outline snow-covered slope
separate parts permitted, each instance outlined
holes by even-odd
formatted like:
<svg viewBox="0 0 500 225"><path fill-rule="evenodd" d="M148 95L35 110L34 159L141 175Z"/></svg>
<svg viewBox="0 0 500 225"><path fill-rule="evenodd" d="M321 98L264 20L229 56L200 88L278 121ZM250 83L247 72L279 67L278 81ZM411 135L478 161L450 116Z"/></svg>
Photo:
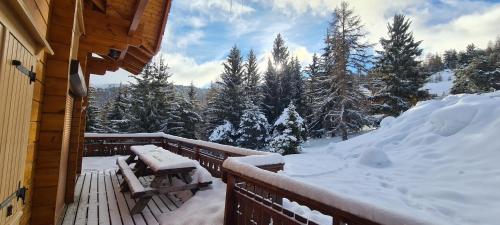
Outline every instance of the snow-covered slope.
<svg viewBox="0 0 500 225"><path fill-rule="evenodd" d="M449 95L455 78L454 73L452 70L447 69L442 71L441 71L434 74L429 77L429 81L421 88L424 90L429 90L429 93L432 94L436 95L439 97L443 97Z"/></svg>
<svg viewBox="0 0 500 225"><path fill-rule="evenodd" d="M310 183L320 185L340 194L406 214L432 220L439 224L468 224L497 225L500 220L500 91L482 95L451 95L441 100L432 100L420 103L397 118L387 118L382 121L381 128L341 143L336 139L313 140L305 144L303 154L285 156L285 174Z"/></svg>

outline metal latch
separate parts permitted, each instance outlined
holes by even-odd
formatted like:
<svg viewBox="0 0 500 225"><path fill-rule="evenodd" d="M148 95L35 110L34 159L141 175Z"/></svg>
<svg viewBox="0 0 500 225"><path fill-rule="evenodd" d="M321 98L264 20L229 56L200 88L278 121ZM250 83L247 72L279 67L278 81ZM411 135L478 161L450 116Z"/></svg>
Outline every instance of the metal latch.
<svg viewBox="0 0 500 225"><path fill-rule="evenodd" d="M36 81L36 74L37 73L33 72L33 67L32 65L30 70L29 70L25 67L22 65L21 61L17 60L12 60L12 65L14 65L20 72L24 74L30 78L30 84Z"/></svg>
<svg viewBox="0 0 500 225"><path fill-rule="evenodd" d="M0 203L0 209L2 209L6 207L8 207L8 215L7 216L12 213L12 209L11 202L15 197L18 202L21 198L24 205L27 191L27 188L25 187L20 187L21 183L19 181L18 185L18 189L15 192L11 194L4 200ZM11 213L9 213L10 210Z"/></svg>

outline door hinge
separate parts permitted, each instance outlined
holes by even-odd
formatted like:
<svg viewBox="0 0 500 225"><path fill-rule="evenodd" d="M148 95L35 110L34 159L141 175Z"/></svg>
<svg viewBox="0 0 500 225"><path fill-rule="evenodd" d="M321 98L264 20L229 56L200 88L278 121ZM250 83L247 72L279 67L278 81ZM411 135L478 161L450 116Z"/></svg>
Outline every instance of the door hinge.
<svg viewBox="0 0 500 225"><path fill-rule="evenodd" d="M18 185L18 189L10 195L0 203L0 209L7 207L8 210L6 211L8 212L7 216L10 216L12 213L12 207L11 202L15 197L18 202L21 198L23 204L25 204L26 194L28 189L25 186L21 187L21 182L19 182Z"/></svg>
<svg viewBox="0 0 500 225"><path fill-rule="evenodd" d="M36 74L37 73L33 72L33 67L32 65L30 70L29 70L25 67L22 65L21 61L17 60L12 60L12 65L13 65L22 73L29 77L30 81L30 84L36 81Z"/></svg>

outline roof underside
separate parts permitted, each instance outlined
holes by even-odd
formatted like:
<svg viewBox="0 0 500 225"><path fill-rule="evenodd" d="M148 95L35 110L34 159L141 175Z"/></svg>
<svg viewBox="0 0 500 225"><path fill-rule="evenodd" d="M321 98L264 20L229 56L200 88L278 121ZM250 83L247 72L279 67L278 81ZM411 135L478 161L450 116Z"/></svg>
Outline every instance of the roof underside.
<svg viewBox="0 0 500 225"><path fill-rule="evenodd" d="M139 74L143 68L159 50L172 0L86 0L83 11L85 28L85 33L82 37L80 44L81 47L89 52L97 54L103 58L91 57L88 62L89 73L102 75L109 71L115 71L122 68L134 74Z"/></svg>

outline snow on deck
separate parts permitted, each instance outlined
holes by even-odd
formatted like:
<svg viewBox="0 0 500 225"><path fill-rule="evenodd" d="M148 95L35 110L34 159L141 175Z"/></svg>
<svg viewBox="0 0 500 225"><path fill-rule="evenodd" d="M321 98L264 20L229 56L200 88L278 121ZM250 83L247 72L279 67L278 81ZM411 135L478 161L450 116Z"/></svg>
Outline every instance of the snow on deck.
<svg viewBox="0 0 500 225"><path fill-rule="evenodd" d="M453 95L440 100L432 100L421 103L397 118L387 118L382 121L382 127L374 131L343 142L335 138L329 139L312 140L304 144L303 154L286 155L284 174L308 183L321 186L348 198L385 208L395 212L427 219L439 224L497 225L500 220L500 167L498 163L500 159L500 92L481 95Z"/></svg>
<svg viewBox="0 0 500 225"><path fill-rule="evenodd" d="M107 170L98 172L84 173L78 177L75 189L74 202L68 205L63 220L62 225L83 224L108 224L119 225L123 224L134 225L158 225L161 217L161 214L176 210L188 199L193 195L189 191L178 192L174 194L156 195L148 204L141 214L131 215L130 211L136 201L132 199L129 192L122 193L120 190L120 184L123 180L120 175L116 175L115 170ZM151 176L144 178L140 178L140 181L145 184L151 182Z"/></svg>

